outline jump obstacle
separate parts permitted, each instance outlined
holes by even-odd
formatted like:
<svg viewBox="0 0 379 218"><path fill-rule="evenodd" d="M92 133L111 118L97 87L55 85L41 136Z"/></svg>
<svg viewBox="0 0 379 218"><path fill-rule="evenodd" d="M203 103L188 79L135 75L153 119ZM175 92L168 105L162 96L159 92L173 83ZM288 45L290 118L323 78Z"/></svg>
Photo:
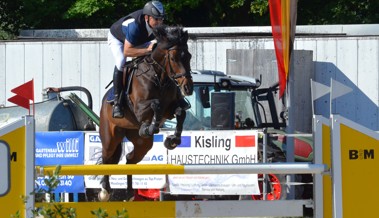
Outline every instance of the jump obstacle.
<svg viewBox="0 0 379 218"><path fill-rule="evenodd" d="M363 176L369 181L373 181L377 179L376 169L378 164L374 155L379 143L379 134L337 115L332 115L330 120L315 116L314 121L315 153L315 164L286 163L282 164L220 165L192 165L188 166L166 165L159 165L75 166L62 166L61 175L141 174L199 174L258 173L293 174L300 173L304 174L309 173L315 175L314 188L314 200L247 201L170 201L148 202L96 202L62 203L65 207L75 207L79 218L89 216L91 210L102 208L112 213L125 207L131 217L227 217L236 216L240 217L265 216L302 216L303 207L313 207L315 217L355 217L359 216L368 217L375 214L375 197L378 193L368 185L359 185ZM41 205L41 203L34 204L34 198L24 206L18 195L28 195L34 184L34 173L41 174L49 174L56 168L52 166L38 167L30 166L34 145L34 138L33 134L34 122L33 117L26 117L4 129L0 129L0 145L9 148L12 159L8 176L8 183L0 182L0 204L5 205L18 205L4 209L6 214L14 214L19 208L25 217L31 217L30 208ZM26 188L14 188L19 180L23 180L19 187ZM20 175L21 168L25 175ZM17 162L13 157L17 154ZM22 148L27 151L18 150ZM355 189L359 186L359 191ZM366 193L371 193L371 197Z"/></svg>

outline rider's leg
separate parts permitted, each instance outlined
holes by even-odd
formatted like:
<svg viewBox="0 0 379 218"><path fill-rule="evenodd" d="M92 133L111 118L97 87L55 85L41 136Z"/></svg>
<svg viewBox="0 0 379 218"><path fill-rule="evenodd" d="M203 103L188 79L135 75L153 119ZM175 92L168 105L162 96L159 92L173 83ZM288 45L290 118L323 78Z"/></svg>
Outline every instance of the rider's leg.
<svg viewBox="0 0 379 218"><path fill-rule="evenodd" d="M124 116L124 112L122 106L120 102L121 101L120 96L121 98L122 84L123 72L118 70L115 66L113 78L114 90L114 98L113 113L113 117L116 118L123 118Z"/></svg>

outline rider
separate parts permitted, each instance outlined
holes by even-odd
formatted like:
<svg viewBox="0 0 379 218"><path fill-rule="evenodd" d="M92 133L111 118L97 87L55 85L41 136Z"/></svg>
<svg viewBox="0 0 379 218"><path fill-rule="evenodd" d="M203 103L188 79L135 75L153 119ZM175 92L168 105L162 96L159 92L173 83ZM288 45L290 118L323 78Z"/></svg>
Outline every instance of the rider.
<svg viewBox="0 0 379 218"><path fill-rule="evenodd" d="M115 65L113 78L114 90L114 99L113 112L112 116L115 118L120 118L124 117L124 113L120 101L123 82L123 70L126 60L130 60L134 57L144 56L150 53L153 47L155 37L152 31L153 28L163 23L165 15L164 7L160 1L150 1L145 4L144 8L136 11L118 20L112 25L108 34L108 44L113 54L115 61Z"/></svg>

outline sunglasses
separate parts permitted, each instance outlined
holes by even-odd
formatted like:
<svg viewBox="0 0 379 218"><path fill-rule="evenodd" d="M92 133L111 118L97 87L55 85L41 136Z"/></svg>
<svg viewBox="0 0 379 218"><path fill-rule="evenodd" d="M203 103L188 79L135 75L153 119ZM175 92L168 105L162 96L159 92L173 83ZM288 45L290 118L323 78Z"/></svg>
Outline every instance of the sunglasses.
<svg viewBox="0 0 379 218"><path fill-rule="evenodd" d="M159 21L164 21L164 18L156 18L152 16L149 17L152 17L154 20Z"/></svg>

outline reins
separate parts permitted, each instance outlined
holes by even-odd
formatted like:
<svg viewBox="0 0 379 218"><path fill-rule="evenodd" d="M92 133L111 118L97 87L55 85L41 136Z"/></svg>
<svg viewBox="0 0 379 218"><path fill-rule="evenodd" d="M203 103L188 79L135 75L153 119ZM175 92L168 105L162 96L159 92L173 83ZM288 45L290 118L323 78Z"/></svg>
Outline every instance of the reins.
<svg viewBox="0 0 379 218"><path fill-rule="evenodd" d="M152 62L148 64L156 65L173 81L174 81L177 86L178 84L177 79L182 77L191 78L191 73L186 71L186 72L178 74L173 73L174 70L173 70L170 59L170 51L179 50L187 50L187 48L183 48L179 47L179 48L172 47L166 50L169 51L165 54L162 65L155 60L152 54L150 56L152 60ZM167 65L167 61L169 66L170 71L169 73L166 71L165 66Z"/></svg>

